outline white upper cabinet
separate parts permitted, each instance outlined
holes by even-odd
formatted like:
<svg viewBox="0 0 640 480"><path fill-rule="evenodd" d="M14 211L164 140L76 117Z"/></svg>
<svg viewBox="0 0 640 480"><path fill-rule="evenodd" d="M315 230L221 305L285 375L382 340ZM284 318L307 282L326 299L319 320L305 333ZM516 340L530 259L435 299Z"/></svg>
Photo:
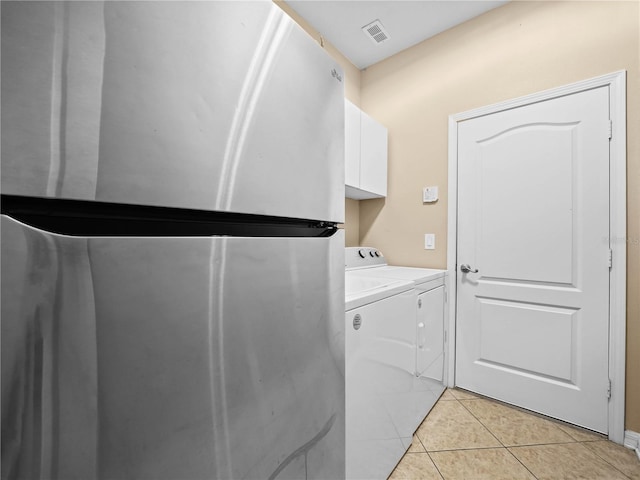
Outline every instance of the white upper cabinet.
<svg viewBox="0 0 640 480"><path fill-rule="evenodd" d="M357 107L349 101L345 101L345 196L354 199L365 199L385 197L387 192L387 129Z"/></svg>

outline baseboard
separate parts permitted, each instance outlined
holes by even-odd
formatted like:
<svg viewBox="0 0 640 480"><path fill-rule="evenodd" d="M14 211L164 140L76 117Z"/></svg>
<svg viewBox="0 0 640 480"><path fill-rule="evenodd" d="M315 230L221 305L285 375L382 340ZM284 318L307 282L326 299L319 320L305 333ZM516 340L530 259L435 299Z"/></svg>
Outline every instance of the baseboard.
<svg viewBox="0 0 640 480"><path fill-rule="evenodd" d="M626 429L624 437L624 446L631 449L635 451L640 461L640 433L634 432Z"/></svg>

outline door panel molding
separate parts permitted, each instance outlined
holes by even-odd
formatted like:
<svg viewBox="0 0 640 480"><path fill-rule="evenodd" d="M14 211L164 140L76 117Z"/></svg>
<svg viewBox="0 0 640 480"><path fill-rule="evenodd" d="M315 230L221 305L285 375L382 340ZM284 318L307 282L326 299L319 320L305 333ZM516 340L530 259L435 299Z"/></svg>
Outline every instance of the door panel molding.
<svg viewBox="0 0 640 480"><path fill-rule="evenodd" d="M455 386L455 360L456 302L458 195L458 123L466 120L589 90L607 86L609 91L610 119L612 123L610 145L610 185L609 238L603 240L608 241L612 254L609 291L610 299L609 313L610 317L609 336L609 377L611 381L611 398L609 402L608 435L610 440L621 444L624 439L626 339L626 242L618 240L626 238L626 71L622 70L605 75L497 103L449 116L448 153L449 164L448 169L448 227L447 268L450 273L448 287L453 299L450 303L447 338L447 370L448 386Z"/></svg>

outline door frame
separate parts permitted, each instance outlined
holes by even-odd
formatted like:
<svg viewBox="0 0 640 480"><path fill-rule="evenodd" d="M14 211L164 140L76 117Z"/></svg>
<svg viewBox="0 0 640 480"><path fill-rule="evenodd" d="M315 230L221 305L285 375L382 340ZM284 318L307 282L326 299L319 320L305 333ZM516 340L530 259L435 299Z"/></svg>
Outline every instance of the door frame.
<svg viewBox="0 0 640 480"><path fill-rule="evenodd" d="M449 116L448 141L448 229L447 252L448 289L450 297L447 327L448 332L447 373L447 386L455 386L455 345L457 317L457 279L458 164L458 122L467 120L604 86L609 86L610 116L612 127L610 146L610 207L609 214L610 226L609 243L612 254L612 267L609 274L610 281L609 292L610 297L609 316L609 377L611 384L611 395L608 413L608 435L610 440L622 445L624 438L626 343L626 69L616 72L459 113Z"/></svg>

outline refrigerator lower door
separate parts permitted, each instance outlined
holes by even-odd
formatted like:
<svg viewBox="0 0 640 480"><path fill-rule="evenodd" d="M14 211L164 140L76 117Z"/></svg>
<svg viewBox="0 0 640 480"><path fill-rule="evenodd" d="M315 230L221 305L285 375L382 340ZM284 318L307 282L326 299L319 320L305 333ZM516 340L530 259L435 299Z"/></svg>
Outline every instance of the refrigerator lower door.
<svg viewBox="0 0 640 480"><path fill-rule="evenodd" d="M2 216L2 478L67 479L339 479L345 475L343 272L344 235L310 239L217 237L209 238L81 238L48 234Z"/></svg>

